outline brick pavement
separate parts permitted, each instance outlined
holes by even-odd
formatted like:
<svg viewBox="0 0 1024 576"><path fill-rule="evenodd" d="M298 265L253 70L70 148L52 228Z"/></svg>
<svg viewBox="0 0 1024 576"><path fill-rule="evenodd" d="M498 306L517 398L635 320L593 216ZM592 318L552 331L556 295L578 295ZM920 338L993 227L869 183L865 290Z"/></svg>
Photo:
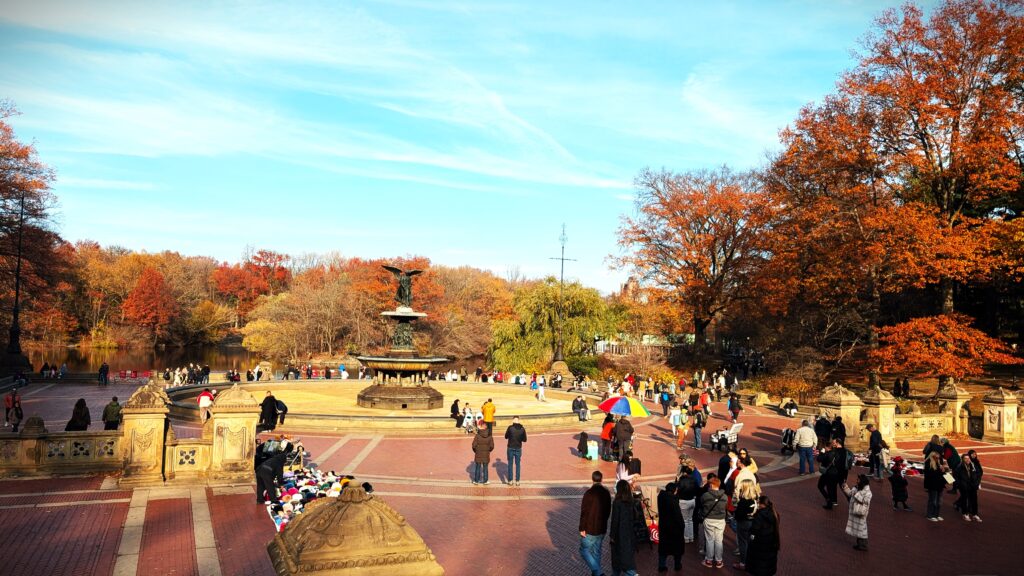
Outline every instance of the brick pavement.
<svg viewBox="0 0 1024 576"><path fill-rule="evenodd" d="M138 574L157 576L179 576L196 574L198 570L196 562L192 523L191 504L190 499L180 498L150 500L146 510L138 567Z"/></svg>
<svg viewBox="0 0 1024 576"><path fill-rule="evenodd" d="M471 458L468 437L455 433L440 436L371 438L319 432L303 436L308 450L323 458L323 468L346 469L361 455L366 457L354 467L355 476L374 482L378 496L394 506L422 535L450 576L491 574L586 575L577 552L579 499L594 468L614 476L612 463L588 462L572 456L577 430L531 434L524 451L524 486L514 489L499 483L504 457L503 430L497 430L491 486L471 486L466 470ZM1019 555L1012 546L1019 531L1017 518L1024 509L1024 448L963 442L979 450L987 471L981 506L982 524L964 522L950 511L951 495L944 502L945 523L928 523L923 517L925 495L918 478L911 481L911 513L890 509L888 483L873 483L875 495L869 520L871 552L856 553L844 532L847 510L845 503L830 512L821 509L815 485L818 476L796 477L796 457L779 453L780 430L798 425L798 420L779 417L761 409L749 409L741 419L748 424L739 443L752 451L760 467L762 484L781 512L783 546L779 574L892 572L937 574L1018 574ZM21 530L29 529L48 545L58 545L52 558L16 551L13 563L0 564L0 574L62 574L81 563L89 569L81 573L110 574L126 512L125 491L98 491L102 481L93 477L39 481L0 482L0 521L15 521ZM204 493L212 521L212 532L222 575L272 575L265 549L275 530L263 507L253 504L252 486L210 489ZM200 503L186 489L182 498L167 494L147 502L137 574L198 574L191 510ZM658 418L635 422L638 434L634 452L644 461L644 477L650 485L662 485L675 473L677 452L667 425ZM692 437L685 448L705 471L715 468L722 453L692 449ZM101 525L109 513L104 534L79 533L70 519L80 514L88 526ZM641 575L655 573L656 554L643 548L638 554ZM683 573L703 572L695 548L688 546ZM923 442L899 443L911 454L918 453ZM704 435L729 424L716 416ZM3 550L19 550L10 536L0 542ZM26 505L51 505L55 508L10 508L19 500ZM727 530L726 549L732 551L735 537ZM92 542L98 551L90 557L84 542ZM111 498L111 504L80 503ZM585 427L596 432L596 421Z"/></svg>

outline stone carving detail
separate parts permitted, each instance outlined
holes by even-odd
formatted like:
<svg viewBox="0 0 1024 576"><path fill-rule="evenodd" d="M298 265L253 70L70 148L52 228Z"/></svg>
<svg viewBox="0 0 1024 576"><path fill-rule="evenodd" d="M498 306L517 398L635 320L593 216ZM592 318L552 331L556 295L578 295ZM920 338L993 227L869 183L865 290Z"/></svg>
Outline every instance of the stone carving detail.
<svg viewBox="0 0 1024 576"><path fill-rule="evenodd" d="M179 449L179 456L178 465L195 465L196 463L195 458L197 450L193 448L191 449Z"/></svg>
<svg viewBox="0 0 1024 576"><path fill-rule="evenodd" d="M170 404L170 400L163 388L157 384L154 380L150 380L148 383L138 388L124 404L124 408L163 408Z"/></svg>
<svg viewBox="0 0 1024 576"><path fill-rule="evenodd" d="M133 438L134 447L134 451L143 453L149 450L149 449L152 444L155 433L155 429L151 429L143 434L136 431Z"/></svg>
<svg viewBox="0 0 1024 576"><path fill-rule="evenodd" d="M107 439L109 440L105 440L99 450L99 455L104 456L113 457L116 453L116 440L112 439Z"/></svg>
<svg viewBox="0 0 1024 576"><path fill-rule="evenodd" d="M86 441L72 440L71 451L71 457L89 457L93 451L92 442L90 441Z"/></svg>
<svg viewBox="0 0 1024 576"><path fill-rule="evenodd" d="M65 458L66 444L64 440L47 440L47 458Z"/></svg>
<svg viewBox="0 0 1024 576"><path fill-rule="evenodd" d="M20 442L16 441L3 441L0 445L0 460L7 461L12 461L16 459L17 455L17 450Z"/></svg>
<svg viewBox="0 0 1024 576"><path fill-rule="evenodd" d="M218 408L232 408L239 407L252 408L260 406L253 396L247 391L241 388L235 383L232 387L219 393L216 398L213 405L214 411Z"/></svg>
<svg viewBox="0 0 1024 576"><path fill-rule="evenodd" d="M437 564L434 556L419 536L403 517L383 502L368 494L360 487L353 486L346 489L339 498L315 500L300 517L292 523L286 531L278 534L267 547L276 571L281 576L298 573L351 574L364 573L360 570L384 567L388 571L374 570L365 573L424 576L443 574L443 569Z"/></svg>
<svg viewBox="0 0 1024 576"><path fill-rule="evenodd" d="M825 388L819 397L819 403L838 405L854 403L860 402L860 399L850 390L838 384L834 384Z"/></svg>
<svg viewBox="0 0 1024 576"><path fill-rule="evenodd" d="M998 409L990 408L986 411L989 422L989 426L993 431L1000 432L1001 430L1001 426L1000 417Z"/></svg>

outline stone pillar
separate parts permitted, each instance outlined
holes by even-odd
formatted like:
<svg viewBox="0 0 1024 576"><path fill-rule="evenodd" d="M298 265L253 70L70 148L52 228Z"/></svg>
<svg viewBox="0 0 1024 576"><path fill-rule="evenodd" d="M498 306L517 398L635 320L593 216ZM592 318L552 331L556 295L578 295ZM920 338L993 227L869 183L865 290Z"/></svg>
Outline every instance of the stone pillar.
<svg viewBox="0 0 1024 576"><path fill-rule="evenodd" d="M966 416L963 412L967 404L971 399L971 394L964 389L951 382L939 390L936 397L941 401L945 403L944 413L952 417L952 427L950 432L968 435L967 422Z"/></svg>
<svg viewBox="0 0 1024 576"><path fill-rule="evenodd" d="M219 393L211 409L212 413L213 443L210 474L211 481L237 482L251 482L255 476L253 470L255 451L256 427L260 412L260 407L255 398L236 383L230 388Z"/></svg>
<svg viewBox="0 0 1024 576"><path fill-rule="evenodd" d="M444 570L414 528L406 522L405 518L381 500L358 486L350 485L336 498L323 498L315 500L266 546L276 575L281 576L307 575L338 576L443 576Z"/></svg>
<svg viewBox="0 0 1024 576"><path fill-rule="evenodd" d="M881 434L884 441L889 445L891 449L895 449L895 413L896 401L893 395L877 386L875 386L866 392L863 399L866 409L866 420L865 424L870 423L874 424Z"/></svg>
<svg viewBox="0 0 1024 576"><path fill-rule="evenodd" d="M123 443L122 441L123 474L118 483L123 486L135 486L162 483L164 479L163 473L164 443L170 401L163 388L151 380L146 384L139 387L125 403L122 408L123 422Z"/></svg>
<svg viewBox="0 0 1024 576"><path fill-rule="evenodd" d="M983 440L990 442L1002 444L1012 443L1016 440L1017 432L1016 426L1019 401L1014 394L1000 387L986 395L983 400L984 406L984 433Z"/></svg>
<svg viewBox="0 0 1024 576"><path fill-rule="evenodd" d="M862 428L860 422L860 414L864 404L856 394L840 385L836 384L825 388L819 398L819 408L822 414L831 419L837 416L841 416L847 432L847 437L845 447L855 452L859 451L863 443L861 439Z"/></svg>

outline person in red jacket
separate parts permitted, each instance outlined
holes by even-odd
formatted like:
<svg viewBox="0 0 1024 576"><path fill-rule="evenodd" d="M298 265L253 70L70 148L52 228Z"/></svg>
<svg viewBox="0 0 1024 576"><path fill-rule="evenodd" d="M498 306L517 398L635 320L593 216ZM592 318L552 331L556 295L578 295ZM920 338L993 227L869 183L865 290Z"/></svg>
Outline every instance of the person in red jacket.
<svg viewBox="0 0 1024 576"><path fill-rule="evenodd" d="M602 458L609 460L612 458L612 431L615 424L613 416L611 414L607 414L602 427L601 436L601 444Z"/></svg>

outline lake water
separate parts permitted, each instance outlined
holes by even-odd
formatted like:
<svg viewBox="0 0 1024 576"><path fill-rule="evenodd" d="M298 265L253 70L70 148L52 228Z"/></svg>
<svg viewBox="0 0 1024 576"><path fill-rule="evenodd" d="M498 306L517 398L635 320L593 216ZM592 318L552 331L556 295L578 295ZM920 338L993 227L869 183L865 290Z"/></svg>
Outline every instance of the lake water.
<svg viewBox="0 0 1024 576"><path fill-rule="evenodd" d="M161 370L195 363L201 365L208 364L214 372L235 369L244 370L255 365L259 359L241 346L224 347L216 346L194 346L188 347L113 349L71 348L66 347L25 350L36 371L45 362L59 366L65 362L71 372L95 372L103 362L108 362L112 372L123 370Z"/></svg>

